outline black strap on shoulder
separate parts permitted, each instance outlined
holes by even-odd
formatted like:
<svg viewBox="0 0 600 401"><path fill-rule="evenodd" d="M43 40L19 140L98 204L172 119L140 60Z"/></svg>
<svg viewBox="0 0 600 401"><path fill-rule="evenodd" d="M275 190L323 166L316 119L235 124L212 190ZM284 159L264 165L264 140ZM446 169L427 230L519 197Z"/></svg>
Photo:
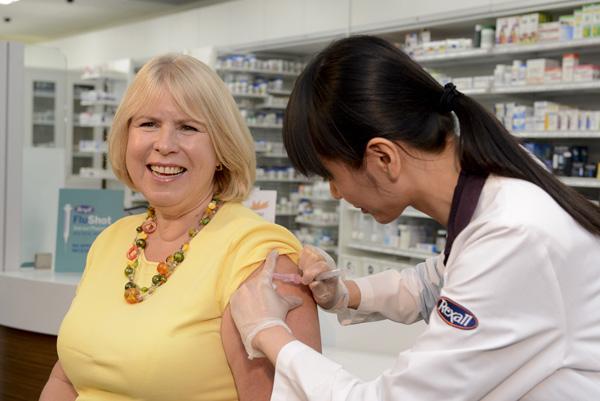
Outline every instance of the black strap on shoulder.
<svg viewBox="0 0 600 401"><path fill-rule="evenodd" d="M480 195L486 180L488 176L470 175L461 171L453 196L448 222L447 232L448 232L444 254L444 264L446 264L451 251L454 240L470 222L479 201Z"/></svg>

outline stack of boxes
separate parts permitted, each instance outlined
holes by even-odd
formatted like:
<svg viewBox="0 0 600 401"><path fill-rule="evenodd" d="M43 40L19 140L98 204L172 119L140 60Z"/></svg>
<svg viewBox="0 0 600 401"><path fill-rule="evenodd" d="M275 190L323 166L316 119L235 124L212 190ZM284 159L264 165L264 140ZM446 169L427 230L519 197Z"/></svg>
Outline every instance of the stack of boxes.
<svg viewBox="0 0 600 401"><path fill-rule="evenodd" d="M530 59L523 62L520 60L514 60L512 65L496 65L494 72L494 80L493 84L497 87L519 85L548 85L572 82L586 82L598 80L600 77L600 66L591 64L579 64L579 55L575 53L568 53L563 55L562 60L562 64L557 60L545 58Z"/></svg>
<svg viewBox="0 0 600 401"><path fill-rule="evenodd" d="M496 22L496 45L515 44L523 44L536 43L539 38L539 34L540 26L547 21L549 21L548 15L541 13L533 13L531 14L508 17L498 18Z"/></svg>
<svg viewBox="0 0 600 401"><path fill-rule="evenodd" d="M504 125L508 129L514 132L573 132L577 131L588 132L600 132L600 111L581 110L571 107L548 101L537 101L533 103L533 107L512 102L500 103L495 103L495 112L496 116Z"/></svg>
<svg viewBox="0 0 600 401"><path fill-rule="evenodd" d="M575 10L573 14L560 16L557 21L551 21L549 15L542 13L535 13L524 15L498 18L496 22L496 45L543 43L576 40L596 37L600 37L600 4L592 4L584 6L580 9Z"/></svg>

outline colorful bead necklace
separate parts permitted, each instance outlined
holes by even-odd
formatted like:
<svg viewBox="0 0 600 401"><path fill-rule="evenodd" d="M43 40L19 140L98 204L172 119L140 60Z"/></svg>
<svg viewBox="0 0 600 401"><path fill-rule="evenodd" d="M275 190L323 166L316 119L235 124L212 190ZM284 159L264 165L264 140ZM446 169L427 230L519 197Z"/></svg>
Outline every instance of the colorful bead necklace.
<svg viewBox="0 0 600 401"><path fill-rule="evenodd" d="M142 252L146 247L146 240L148 235L156 231L157 225L155 211L151 206L147 210L146 221L136 228L137 233L132 245L127 252L127 256L128 262L124 272L128 280L125 285L124 298L130 304L135 304L144 301L148 296L152 295L157 288L167 282L168 278L172 275L178 265L184 261L186 252L189 248L189 243L200 231L204 227L210 222L223 203L214 197L209 204L200 220L197 228L192 228L188 231L189 239L175 252L166 258L165 262L158 263L157 270L157 274L152 277L152 284L148 287L139 287L135 282L135 277L137 269L139 265L139 258Z"/></svg>

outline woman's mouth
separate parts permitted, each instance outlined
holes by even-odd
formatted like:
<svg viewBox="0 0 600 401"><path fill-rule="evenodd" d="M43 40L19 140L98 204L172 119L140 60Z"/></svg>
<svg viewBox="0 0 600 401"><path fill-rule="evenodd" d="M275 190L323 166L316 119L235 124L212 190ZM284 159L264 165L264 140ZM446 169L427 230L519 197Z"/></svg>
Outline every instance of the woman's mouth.
<svg viewBox="0 0 600 401"><path fill-rule="evenodd" d="M164 177L175 177L183 174L186 170L185 168L178 166L172 166L158 165L150 164L146 166L149 167L148 168L154 176L163 178Z"/></svg>

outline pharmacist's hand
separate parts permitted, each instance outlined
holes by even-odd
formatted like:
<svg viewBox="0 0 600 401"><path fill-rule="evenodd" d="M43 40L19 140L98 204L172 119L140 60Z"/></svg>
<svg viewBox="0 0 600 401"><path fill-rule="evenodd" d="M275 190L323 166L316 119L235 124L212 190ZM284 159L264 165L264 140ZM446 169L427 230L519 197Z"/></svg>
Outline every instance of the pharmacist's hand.
<svg viewBox="0 0 600 401"><path fill-rule="evenodd" d="M302 280L303 284L308 285L317 304L327 311L332 312L336 312L347 308L349 300L349 293L341 275L337 275L331 278L321 280L320 277L337 268L334 261L325 251L310 245L306 245L300 254L299 267L302 273Z"/></svg>
<svg viewBox="0 0 600 401"><path fill-rule="evenodd" d="M243 343L250 359L266 356L260 350L255 349L254 339L259 332L267 328L275 326L281 326L291 333L291 331L285 322L288 312L302 304L302 300L294 296L280 296L275 290L272 279L278 256L278 251L272 251L267 257L263 268L260 273L243 284L232 296L230 302L230 308L233 320L240 334Z"/></svg>

